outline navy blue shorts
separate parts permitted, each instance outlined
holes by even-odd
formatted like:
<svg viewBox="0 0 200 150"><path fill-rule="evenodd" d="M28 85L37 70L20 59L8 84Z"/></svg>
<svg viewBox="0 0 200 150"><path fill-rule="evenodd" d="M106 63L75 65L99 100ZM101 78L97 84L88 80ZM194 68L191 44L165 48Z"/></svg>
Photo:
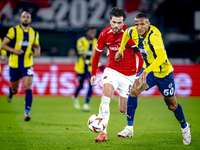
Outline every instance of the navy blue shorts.
<svg viewBox="0 0 200 150"><path fill-rule="evenodd" d="M163 78L161 78L155 77L153 72L150 72L147 76L146 81L149 86L149 88L153 87L153 86L157 85L159 92L165 97L171 97L175 95L175 88L174 77L173 72L169 73L168 75Z"/></svg>
<svg viewBox="0 0 200 150"><path fill-rule="evenodd" d="M27 68L22 67L14 68L10 67L10 82L12 82L17 81L25 76L33 76L34 72L32 65L31 67L27 67Z"/></svg>
<svg viewBox="0 0 200 150"><path fill-rule="evenodd" d="M77 72L78 78L79 81L83 81L83 80L91 77L91 73L89 72L87 72L83 74L78 74Z"/></svg>
<svg viewBox="0 0 200 150"><path fill-rule="evenodd" d="M149 88L151 88L156 85L157 85L159 92L165 97L171 97L175 95L175 88L174 77L173 72L169 73L169 75L168 75L163 78L161 78L155 77L153 72L150 72L147 76L146 81L149 86ZM139 76L144 70L144 68L142 68L142 70L136 75Z"/></svg>

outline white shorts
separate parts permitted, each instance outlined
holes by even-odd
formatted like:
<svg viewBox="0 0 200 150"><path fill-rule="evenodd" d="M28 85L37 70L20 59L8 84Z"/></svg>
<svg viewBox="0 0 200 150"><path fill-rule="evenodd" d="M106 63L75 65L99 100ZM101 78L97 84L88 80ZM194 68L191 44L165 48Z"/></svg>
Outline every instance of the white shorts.
<svg viewBox="0 0 200 150"><path fill-rule="evenodd" d="M130 76L126 76L110 68L106 68L104 71L104 73L102 75L100 84L101 86L106 83L110 83L114 88L114 90L118 92L121 97L129 98L128 97L128 96L130 92L130 90L132 86L135 81L135 75Z"/></svg>

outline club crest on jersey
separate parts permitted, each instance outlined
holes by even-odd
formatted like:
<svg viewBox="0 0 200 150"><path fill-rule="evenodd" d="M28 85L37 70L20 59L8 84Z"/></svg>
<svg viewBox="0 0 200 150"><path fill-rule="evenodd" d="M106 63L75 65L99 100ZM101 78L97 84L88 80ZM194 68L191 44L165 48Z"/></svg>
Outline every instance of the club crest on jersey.
<svg viewBox="0 0 200 150"><path fill-rule="evenodd" d="M34 36L32 35L29 36L31 37L29 38L34 39Z"/></svg>
<svg viewBox="0 0 200 150"><path fill-rule="evenodd" d="M172 87L172 83L171 82L168 86L170 89Z"/></svg>
<svg viewBox="0 0 200 150"><path fill-rule="evenodd" d="M147 45L147 41L143 41L143 44L146 45Z"/></svg>

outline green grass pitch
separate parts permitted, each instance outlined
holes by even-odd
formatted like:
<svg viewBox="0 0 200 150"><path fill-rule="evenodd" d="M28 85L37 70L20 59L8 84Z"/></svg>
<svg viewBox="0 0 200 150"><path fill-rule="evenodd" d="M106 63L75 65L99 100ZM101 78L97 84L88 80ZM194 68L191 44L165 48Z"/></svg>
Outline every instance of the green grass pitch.
<svg viewBox="0 0 200 150"><path fill-rule="evenodd" d="M177 98L177 100L182 106L186 119L191 125L192 143L187 146L183 145L182 140L182 135L179 123L176 120L172 112L168 110L162 97L149 97L147 98L139 97L138 105L134 122L134 134L132 138L123 138L117 137L117 133L122 130L123 130L126 124L126 115L119 114L118 107L118 98L114 97L111 101L110 106L110 120L108 126L108 142L95 143L94 138L98 136L98 133L94 133L90 131L87 125L88 118L93 114L98 113L98 109L100 102L100 97L93 97L90 104L92 111L88 113L73 108L72 100L68 97L34 97L31 113L31 119L28 123L24 121L24 97L14 97L12 103L7 103L6 98L1 96L0 99L0 150L12 150L35 149L42 150L65 149L77 150L75 149L86 150L119 150L123 149L134 150L188 150L196 150L200 149L200 98ZM82 106L84 102L83 96L80 100Z"/></svg>

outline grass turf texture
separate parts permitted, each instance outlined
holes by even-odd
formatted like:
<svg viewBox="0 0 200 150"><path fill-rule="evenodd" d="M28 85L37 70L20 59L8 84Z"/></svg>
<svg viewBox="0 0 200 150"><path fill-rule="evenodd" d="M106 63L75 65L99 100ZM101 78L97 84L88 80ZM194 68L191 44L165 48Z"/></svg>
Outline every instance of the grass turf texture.
<svg viewBox="0 0 200 150"><path fill-rule="evenodd" d="M26 149L79 149L88 150L93 149L97 150L101 149L115 150L119 149L156 150L163 150L167 149L171 150L175 149L178 150L193 149L195 150L200 149L200 140L199 142L200 134L200 98L177 98L183 109L186 119L191 125L192 141L190 145L188 146L183 145L182 140L182 135L179 123L176 120L172 112L168 110L166 105L161 97L145 98L140 97L139 100L134 123L134 134L132 138L123 138L117 137L117 133L123 130L126 124L126 115L119 114L118 107L118 98L114 98L111 100L110 107L111 113L108 128L108 142L95 143L94 138L98 136L98 133L93 133L87 126L87 121L90 116L95 113L98 113L98 109L100 102L100 98L92 98L90 105L93 111L87 113L74 109L72 101L69 97L34 97L31 113L31 119L28 123L24 121L24 97L14 97L12 103L7 103L6 98L4 97L0 97L0 149L4 150L19 149L19 150ZM81 106L84 102L84 98L80 98Z"/></svg>

